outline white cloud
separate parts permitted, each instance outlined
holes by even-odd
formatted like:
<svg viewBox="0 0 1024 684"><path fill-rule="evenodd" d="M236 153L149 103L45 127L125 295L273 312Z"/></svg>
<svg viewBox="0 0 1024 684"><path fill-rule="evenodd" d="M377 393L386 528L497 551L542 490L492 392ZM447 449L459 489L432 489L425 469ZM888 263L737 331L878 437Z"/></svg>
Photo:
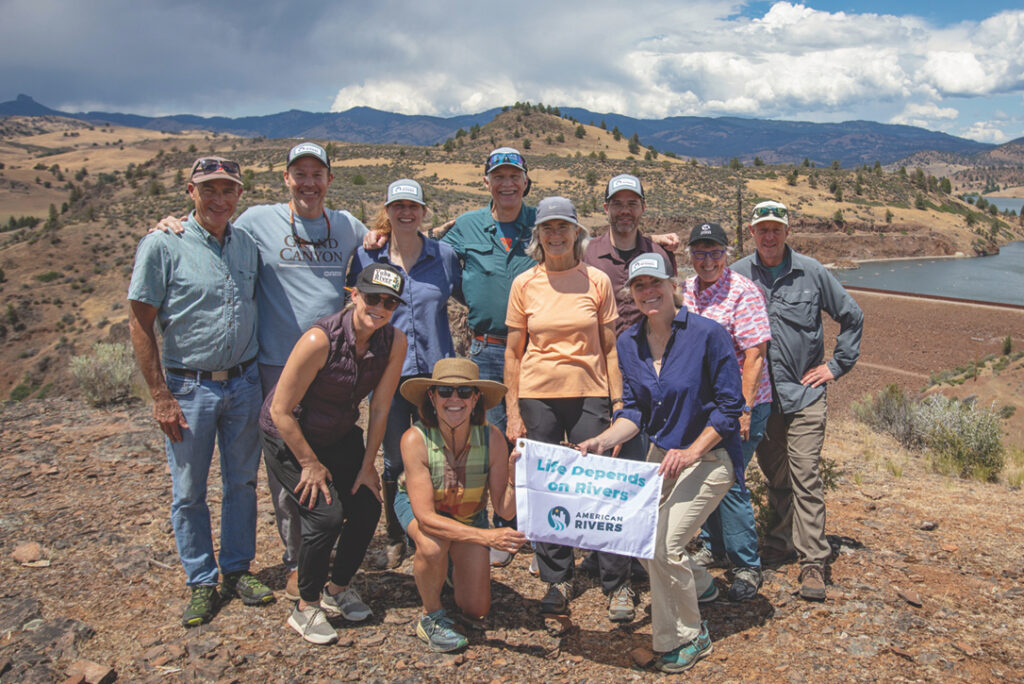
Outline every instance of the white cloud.
<svg viewBox="0 0 1024 684"><path fill-rule="evenodd" d="M1007 142L1010 138L999 126L999 122L989 121L977 121L961 134L965 137L982 142L997 143Z"/></svg>
<svg viewBox="0 0 1024 684"><path fill-rule="evenodd" d="M901 113L891 118L889 123L931 128L942 122L955 121L960 113L957 109L950 107L941 107L934 103L916 104L912 103L907 105Z"/></svg>

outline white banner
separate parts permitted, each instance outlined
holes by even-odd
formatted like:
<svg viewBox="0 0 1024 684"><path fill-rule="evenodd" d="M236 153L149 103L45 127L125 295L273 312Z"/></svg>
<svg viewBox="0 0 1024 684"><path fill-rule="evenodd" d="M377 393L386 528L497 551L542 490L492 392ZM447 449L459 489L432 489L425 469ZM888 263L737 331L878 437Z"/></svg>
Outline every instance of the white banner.
<svg viewBox="0 0 1024 684"><path fill-rule="evenodd" d="M575 449L520 438L517 445L521 455L516 464L516 492L518 527L530 541L547 542L650 559L654 552L662 478L657 472L659 464L590 455L585 457Z"/></svg>

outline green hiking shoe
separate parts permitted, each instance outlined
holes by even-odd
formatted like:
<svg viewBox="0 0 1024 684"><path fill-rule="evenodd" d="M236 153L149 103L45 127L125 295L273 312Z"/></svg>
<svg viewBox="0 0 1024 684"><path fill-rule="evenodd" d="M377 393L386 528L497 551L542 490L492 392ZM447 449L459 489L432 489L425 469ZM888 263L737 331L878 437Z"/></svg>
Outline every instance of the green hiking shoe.
<svg viewBox="0 0 1024 684"><path fill-rule="evenodd" d="M210 621L219 603L219 596L216 585L199 585L191 587L191 597L181 619L182 625L187 628L201 625Z"/></svg>
<svg viewBox="0 0 1024 684"><path fill-rule="evenodd" d="M660 656L656 662L656 667L663 672L670 673L678 673L690 669L697 661L711 653L713 648L706 622L702 622L701 629L697 637L691 641L676 648Z"/></svg>
<svg viewBox="0 0 1024 684"><path fill-rule="evenodd" d="M245 605L264 605L275 602L273 591L248 571L240 571L231 573L226 573L223 577L221 589L221 597L227 599L236 596L240 598Z"/></svg>
<svg viewBox="0 0 1024 684"><path fill-rule="evenodd" d="M446 614L445 609L441 609L425 615L418 622L416 632L418 637L428 645L431 650L435 652L448 653L467 647L468 642L467 638L456 630L454 623Z"/></svg>

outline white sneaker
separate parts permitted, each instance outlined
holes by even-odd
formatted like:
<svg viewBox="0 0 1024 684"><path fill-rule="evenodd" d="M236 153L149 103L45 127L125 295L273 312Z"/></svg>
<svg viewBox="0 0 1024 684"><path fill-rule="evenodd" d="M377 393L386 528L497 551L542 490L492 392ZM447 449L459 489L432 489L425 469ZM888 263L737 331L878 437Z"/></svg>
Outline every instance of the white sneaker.
<svg viewBox="0 0 1024 684"><path fill-rule="evenodd" d="M347 589L336 594L330 594L326 585L322 592L320 606L328 614L333 616L338 615L351 622L358 622L363 621L372 615L372 611L362 600L354 588L350 585Z"/></svg>
<svg viewBox="0 0 1024 684"><path fill-rule="evenodd" d="M286 622L293 628L306 640L314 644L323 645L332 643L338 639L337 633L328 621L325 612L319 606L309 605L303 611L296 607Z"/></svg>

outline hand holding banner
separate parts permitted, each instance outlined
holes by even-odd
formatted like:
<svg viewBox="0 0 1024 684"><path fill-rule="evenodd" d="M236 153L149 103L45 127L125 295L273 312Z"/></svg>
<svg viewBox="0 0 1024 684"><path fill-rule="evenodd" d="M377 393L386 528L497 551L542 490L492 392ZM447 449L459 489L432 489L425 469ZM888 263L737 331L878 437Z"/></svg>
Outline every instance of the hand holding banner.
<svg viewBox="0 0 1024 684"><path fill-rule="evenodd" d="M662 476L657 473L658 464L595 456L583 456L578 450L521 438L516 445L521 454L516 464L516 494L518 527L529 540L553 543L650 559L654 554Z"/></svg>

